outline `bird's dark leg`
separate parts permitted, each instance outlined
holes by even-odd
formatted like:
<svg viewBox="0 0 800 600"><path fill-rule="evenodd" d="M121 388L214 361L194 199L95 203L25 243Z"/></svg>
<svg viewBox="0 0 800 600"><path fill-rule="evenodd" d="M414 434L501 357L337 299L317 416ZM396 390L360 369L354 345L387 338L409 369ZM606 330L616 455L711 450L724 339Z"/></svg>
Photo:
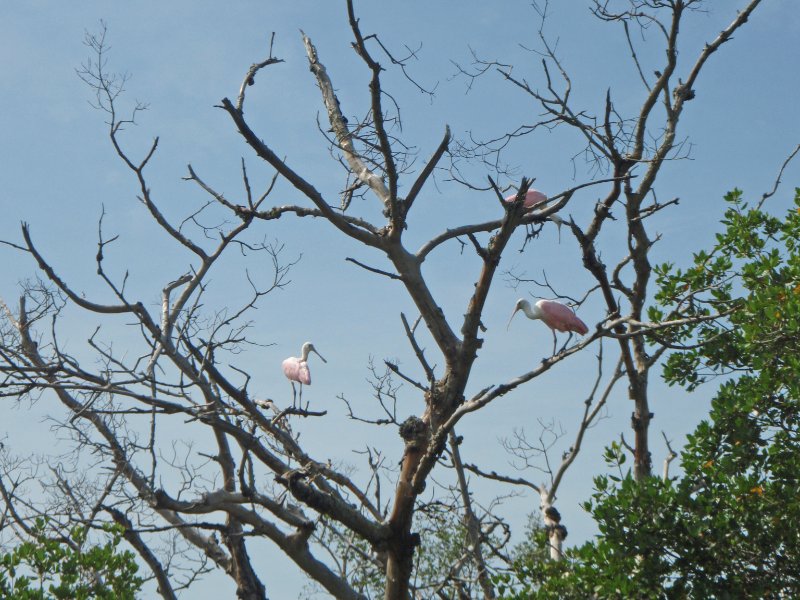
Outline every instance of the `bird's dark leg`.
<svg viewBox="0 0 800 600"><path fill-rule="evenodd" d="M297 396L297 392L295 386L294 381L290 381L292 387L293 393L293 408L296 408ZM302 389L302 383L301 385L301 391Z"/></svg>
<svg viewBox="0 0 800 600"><path fill-rule="evenodd" d="M303 384L301 383L299 383L299 387L298 404L301 409L303 407L302 402L302 396Z"/></svg>
<svg viewBox="0 0 800 600"><path fill-rule="evenodd" d="M556 333L555 329L552 330L553 340L553 348L552 355L556 355L557 342Z"/></svg>

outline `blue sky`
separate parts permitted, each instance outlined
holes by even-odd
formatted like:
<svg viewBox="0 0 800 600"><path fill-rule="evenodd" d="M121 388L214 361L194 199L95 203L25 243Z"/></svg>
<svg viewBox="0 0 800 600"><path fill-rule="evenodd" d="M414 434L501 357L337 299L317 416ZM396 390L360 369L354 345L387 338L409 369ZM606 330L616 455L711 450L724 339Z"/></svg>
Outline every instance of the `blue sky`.
<svg viewBox="0 0 800 600"><path fill-rule="evenodd" d="M262 72L248 96L247 116L255 130L334 201L343 177L316 130L317 114L324 115L316 85L306 65L299 30L312 37L348 114L364 114L369 74L352 51L343 2L242 1L229 4L189 1L110 3L97 1L66 4L42 1L8 4L0 21L0 77L5 91L0 119L0 239L19 241L19 221L28 221L41 250L75 288L100 299L110 298L95 274L97 220L104 205L106 231L122 238L107 254L109 266L118 274L130 269L130 287L147 303L156 303L161 286L186 271L191 258L169 244L137 201L134 178L112 153L101 114L87 104L92 95L74 72L90 54L82 43L84 31L98 32L100 19L107 23L111 50L109 69L131 73L124 101L147 101L149 108L123 138L134 156L159 135L161 143L148 175L155 199L170 218L180 220L205 199L184 177L189 162L204 179L233 198L241 197L240 160L245 157L255 187L264 186L272 174L246 148L225 113L213 105L236 94L248 65L265 57L271 32L276 32L275 53L286 62ZM266 346L237 357L237 364L254 372L253 392L284 402L290 390L279 370L280 361L311 339L329 364L312 363L315 384L305 393L312 403L331 407L327 420L306 424L305 438L319 456L358 465L352 450L373 443L399 459L400 443L393 431L371 431L345 422L338 394L369 411L368 359L394 359L414 370L413 356L403 336L399 313L416 314L399 285L344 262L348 255L378 266L384 262L321 222L285 218L261 227L258 234L282 244L287 261L302 256L287 288L268 297L254 316L253 335ZM780 164L800 140L796 103L800 90L796 60L800 30L800 14L791 0L766 1L734 39L711 58L684 113L679 134L691 143L691 158L667 165L656 187L661 200L680 196L681 204L651 222L651 232L664 234L654 253L654 261L684 262L714 239L725 191L738 186L754 199L771 187ZM420 150L419 164L434 149L448 123L456 137L493 135L537 118L539 109L497 75L486 76L467 91L452 62L469 63L471 47L484 57L515 64L514 74L540 86L543 82L537 56L519 46L535 47L538 18L528 2L357 3L364 31L375 32L400 55L404 44L420 50L410 70L423 85L438 87L433 101L390 70L386 86L402 105L405 140ZM465 460L512 473L498 440L520 426L536 437L540 421L557 420L569 433L563 445L568 446L595 368L591 354L569 361L460 424ZM644 96L619 29L593 20L584 2L558 3L546 28L572 78L575 102L600 114L607 87L621 112L635 111ZM488 329L470 392L529 370L551 346L547 329L519 317L509 333L504 328L516 298L536 289L512 289L499 277L491 292L484 322ZM558 505L570 530L569 542L581 542L593 533L591 522L578 505L591 491L591 475L602 469L601 448L629 428L630 408L621 385L610 402L608 417L589 433L585 448L560 490ZM498 217L498 206L492 195L465 190L440 176L417 203L407 238L412 248L448 226ZM586 165L570 160L582 148L574 136L545 132L516 143L505 156L525 175L537 178L535 186L551 195L587 179ZM574 241L549 229L521 255L514 242L500 267L550 278L564 293L579 297L588 286ZM659 430L679 442L704 414L711 388L689 395L653 382L653 447L656 466L664 459ZM477 266L454 242L427 261L425 273L453 324L464 311ZM685 68L745 2L710 3L711 11L690 16L683 28L679 72ZM48 424L37 420L49 410L41 403L31 412L3 407L0 435L21 455L43 449L33 431L48 435ZM218 308L238 302L244 279L240 261L230 260L214 273L206 302ZM17 282L35 272L31 259L0 248L0 297L13 302ZM282 560L263 550L270 559L264 577L273 597L292 597L302 586L302 576L289 565L286 576L273 581L267 571ZM64 342L77 352L97 323L76 315L65 329ZM778 212L800 180L800 165L794 163L784 175L784 188L771 202ZM510 519L519 519L538 504L534 497L511 498L503 509ZM575 197L568 212L584 222L597 196L590 190ZM403 413L420 413L420 398L408 386L401 391ZM275 204L306 203L290 186L278 185ZM660 58L655 35L649 34L644 57ZM603 317L587 305L579 316L592 325ZM363 215L377 216L375 202L353 206ZM268 277L268 264L247 264L257 276ZM209 598L228 583L210 577ZM609 240L608 257L621 251Z"/></svg>

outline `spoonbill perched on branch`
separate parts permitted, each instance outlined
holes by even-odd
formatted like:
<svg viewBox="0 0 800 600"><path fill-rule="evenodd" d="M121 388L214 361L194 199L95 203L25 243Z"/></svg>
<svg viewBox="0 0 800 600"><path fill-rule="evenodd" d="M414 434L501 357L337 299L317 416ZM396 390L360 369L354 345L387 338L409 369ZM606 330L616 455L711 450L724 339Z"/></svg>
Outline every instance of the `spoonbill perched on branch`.
<svg viewBox="0 0 800 600"><path fill-rule="evenodd" d="M307 362L309 354L313 351L324 363L328 362L319 353L311 342L307 342L303 344L300 357L289 357L282 362L282 368L285 375L290 381L293 389L293 405L297 399L302 400L302 385L311 385L311 377ZM294 383L297 382L301 385L298 398Z"/></svg>
<svg viewBox="0 0 800 600"><path fill-rule="evenodd" d="M526 192L523 203L523 205L526 211L530 210L538 204L546 202L548 198L545 194L532 188ZM516 200L518 194L513 194L505 198L505 201L510 203Z"/></svg>
<svg viewBox="0 0 800 600"><path fill-rule="evenodd" d="M553 331L554 347L553 353L555 354L556 340L556 331L565 332L575 332L581 335L588 333L588 327L570 308L560 302L542 299L537 301L533 306L527 299L519 299L516 304L508 323L507 330L516 313L521 310L530 320L541 320Z"/></svg>
<svg viewBox="0 0 800 600"><path fill-rule="evenodd" d="M537 205L547 202L548 198L544 193L534 189L529 189L526 193L523 201L523 205L525 212L529 212ZM555 214L546 217L557 225L559 241L560 243L560 235L561 227L564 222L562 218ZM515 201L517 197L515 193L503 199L508 203Z"/></svg>

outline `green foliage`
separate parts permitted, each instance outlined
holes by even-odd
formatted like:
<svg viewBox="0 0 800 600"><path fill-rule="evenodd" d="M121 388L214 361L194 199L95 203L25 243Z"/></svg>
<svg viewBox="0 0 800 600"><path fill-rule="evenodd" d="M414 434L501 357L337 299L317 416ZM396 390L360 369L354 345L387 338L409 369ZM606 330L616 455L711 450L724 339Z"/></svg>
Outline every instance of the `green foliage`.
<svg viewBox="0 0 800 600"><path fill-rule="evenodd" d="M0 597L7 600L134 600L144 580L136 576L138 568L133 552L117 550L122 534L117 526L109 526L106 531L110 539L104 545L88 545L87 540L87 530L79 526L73 527L68 541L52 539L46 535L47 525L45 519L39 519L33 528L31 538L0 555Z"/></svg>
<svg viewBox="0 0 800 600"><path fill-rule="evenodd" d="M569 552L560 565L534 560L517 566L509 576L505 598L800 598L800 303L800 188L795 195L796 207L780 219L746 206L738 189L728 194L723 231L711 251L695 253L692 267L683 271L669 264L655 268L660 288L649 317L664 321L724 313L724 318L682 324L657 333L656 341L687 346L669 356L664 371L665 380L690 390L718 375L734 375L720 385L708 416L689 437L681 456L683 478L664 481L655 477L636 483L629 475L596 477L596 491L585 507L592 512L601 532L595 540ZM621 471L620 450L612 445L606 452L606 461Z"/></svg>
<svg viewBox="0 0 800 600"><path fill-rule="evenodd" d="M709 253L702 251L694 254L694 265L686 270L676 269L670 263L655 268L659 290L654 299L660 305L650 309L651 318L697 317L729 312L727 319L687 324L669 329L665 335L659 335L656 340L679 344L694 341L701 345L671 355L665 367L665 378L671 384L681 384L691 390L715 375L762 369L765 361L788 360L797 366L797 357L789 352L797 349L797 330L800 311L800 286L798 279L800 216L797 209L789 211L783 220L758 209L749 209L738 189L725 196L729 206L721 223L727 228L717 236L717 243Z"/></svg>
<svg viewBox="0 0 800 600"><path fill-rule="evenodd" d="M525 533L525 539L515 547L512 557L513 561L511 569L499 572L493 578L499 597L519 600L527 598L545 582L550 581L557 582L565 571L565 563L550 561L547 534L540 520L532 514L529 518Z"/></svg>

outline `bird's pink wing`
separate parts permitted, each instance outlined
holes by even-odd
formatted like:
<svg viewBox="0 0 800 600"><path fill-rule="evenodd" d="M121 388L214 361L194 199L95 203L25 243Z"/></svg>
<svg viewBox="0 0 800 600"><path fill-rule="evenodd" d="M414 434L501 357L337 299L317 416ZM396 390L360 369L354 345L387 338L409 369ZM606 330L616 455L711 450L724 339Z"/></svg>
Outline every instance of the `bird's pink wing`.
<svg viewBox="0 0 800 600"><path fill-rule="evenodd" d="M544 322L551 328L562 332L573 331L583 335L588 332L588 328L584 322L576 316L574 312L568 307L556 301L542 300L536 303L542 313Z"/></svg>
<svg viewBox="0 0 800 600"><path fill-rule="evenodd" d="M302 382L300 378L300 360L295 357L290 357L283 361L282 367L284 374L288 379L293 381Z"/></svg>
<svg viewBox="0 0 800 600"><path fill-rule="evenodd" d="M529 189L526 194L523 202L524 208L528 210L541 203L547 201L547 196L535 189ZM505 202L512 202L516 200L516 194L513 194L505 198Z"/></svg>
<svg viewBox="0 0 800 600"><path fill-rule="evenodd" d="M587 334L589 330L586 324L579 318L573 313L572 316L572 321L570 327L571 330L583 335Z"/></svg>
<svg viewBox="0 0 800 600"><path fill-rule="evenodd" d="M302 384L307 385L311 385L311 378L309 369L306 361L300 361L298 371L298 379Z"/></svg>
<svg viewBox="0 0 800 600"><path fill-rule="evenodd" d="M537 190L531 189L526 194L524 202L524 206L526 209L530 209L537 205L546 201L547 200L547 196Z"/></svg>

